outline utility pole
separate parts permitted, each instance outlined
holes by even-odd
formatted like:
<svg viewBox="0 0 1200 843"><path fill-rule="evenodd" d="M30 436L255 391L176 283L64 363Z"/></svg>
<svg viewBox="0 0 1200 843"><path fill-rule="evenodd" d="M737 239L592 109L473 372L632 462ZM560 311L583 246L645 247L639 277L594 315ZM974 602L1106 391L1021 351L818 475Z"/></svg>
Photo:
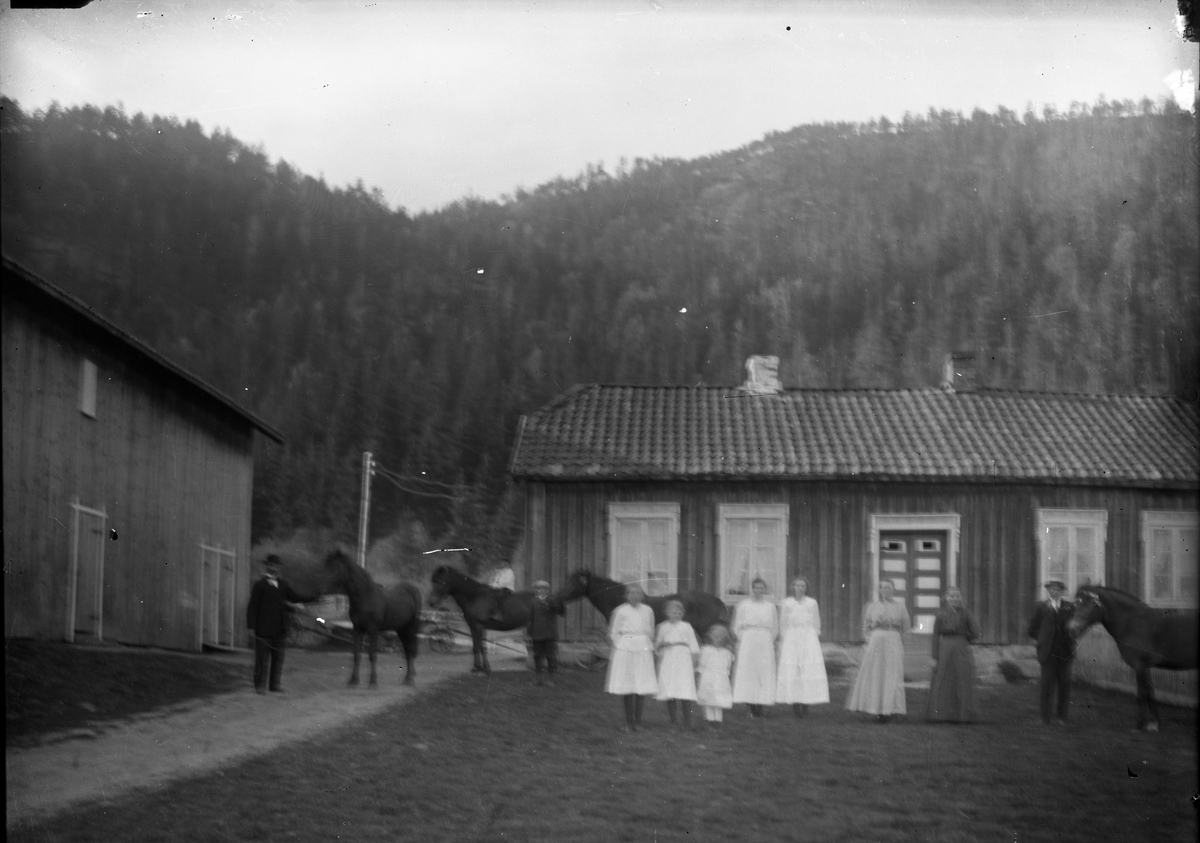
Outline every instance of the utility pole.
<svg viewBox="0 0 1200 843"><path fill-rule="evenodd" d="M358 542L357 561L360 567L365 567L365 562L370 496L370 478L373 472L373 460L372 453L364 450L362 464L362 484Z"/></svg>

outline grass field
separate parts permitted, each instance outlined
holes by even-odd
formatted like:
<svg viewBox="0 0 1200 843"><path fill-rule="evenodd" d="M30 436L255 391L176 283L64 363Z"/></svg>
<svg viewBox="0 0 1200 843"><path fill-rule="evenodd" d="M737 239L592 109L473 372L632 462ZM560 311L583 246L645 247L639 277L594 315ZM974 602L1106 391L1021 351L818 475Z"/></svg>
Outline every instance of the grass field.
<svg viewBox="0 0 1200 843"><path fill-rule="evenodd" d="M801 722L779 706L758 722L736 708L721 729L686 732L669 727L664 704L648 700L645 732L624 734L619 700L603 693L600 673L562 672L556 688L532 687L525 672L458 678L336 737L310 741L168 789L73 812L9 835L9 841L240 841L244 840L453 841L784 841L1195 841L1197 764L1195 712L1167 707L1158 735L1133 733L1134 707L1131 698L1076 685L1071 726L1041 727L1032 684L981 687L982 724L967 726L923 724L924 690L908 690L909 715L884 726L840 708L849 686L834 684L833 705L817 707Z"/></svg>

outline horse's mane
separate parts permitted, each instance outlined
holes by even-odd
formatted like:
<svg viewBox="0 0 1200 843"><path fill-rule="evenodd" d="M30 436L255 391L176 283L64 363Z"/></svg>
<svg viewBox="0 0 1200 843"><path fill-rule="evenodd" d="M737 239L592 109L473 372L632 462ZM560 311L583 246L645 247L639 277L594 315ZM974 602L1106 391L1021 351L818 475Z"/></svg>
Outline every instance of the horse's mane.
<svg viewBox="0 0 1200 843"><path fill-rule="evenodd" d="M432 577L436 579L439 575L445 578L455 580L458 588L471 595L494 590L489 586L472 578L452 567L443 565L434 570Z"/></svg>
<svg viewBox="0 0 1200 843"><path fill-rule="evenodd" d="M346 553L339 549L335 549L326 556L325 563L326 567L336 564L345 570L346 577L359 589L369 589L377 584L365 569L357 565Z"/></svg>
<svg viewBox="0 0 1200 843"><path fill-rule="evenodd" d="M1136 596L1128 592L1118 588L1097 584L1088 584L1077 589L1077 593L1081 591L1091 590L1111 595L1131 602L1135 604L1144 605L1143 601Z"/></svg>

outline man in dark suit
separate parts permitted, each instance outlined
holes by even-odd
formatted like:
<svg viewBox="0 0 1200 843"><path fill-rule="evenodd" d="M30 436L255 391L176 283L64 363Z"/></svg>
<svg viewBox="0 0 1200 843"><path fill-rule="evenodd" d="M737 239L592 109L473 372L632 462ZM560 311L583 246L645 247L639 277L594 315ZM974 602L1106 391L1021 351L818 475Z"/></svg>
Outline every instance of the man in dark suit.
<svg viewBox="0 0 1200 843"><path fill-rule="evenodd" d="M272 554L264 561L265 573L252 587L247 612L247 626L253 639L255 650L254 683L257 693L266 693L269 673L269 691L282 693L281 678L288 622L288 602L301 602L300 598L280 576L281 560L277 555Z"/></svg>
<svg viewBox="0 0 1200 843"><path fill-rule="evenodd" d="M1028 628L1028 635L1036 640L1037 657L1040 664L1040 712L1044 724L1065 724L1068 715L1071 675L1075 645L1068 631L1068 624L1074 612L1073 603L1062 599L1066 584L1058 580L1049 580L1043 584L1050 597L1036 606ZM1057 715L1052 720L1053 698L1057 689Z"/></svg>

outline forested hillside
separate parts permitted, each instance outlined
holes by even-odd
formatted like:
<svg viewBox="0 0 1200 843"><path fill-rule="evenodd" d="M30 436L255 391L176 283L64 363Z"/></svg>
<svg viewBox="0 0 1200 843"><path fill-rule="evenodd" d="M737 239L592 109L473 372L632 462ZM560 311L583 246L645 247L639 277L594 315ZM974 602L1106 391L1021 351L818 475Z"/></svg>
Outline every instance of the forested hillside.
<svg viewBox="0 0 1200 843"><path fill-rule="evenodd" d="M987 386L1036 390L1184 392L1197 376L1197 180L1194 119L1170 104L1100 103L1064 114L936 113L895 122L802 126L705 160L636 160L611 173L597 167L497 202L464 201L418 217L387 207L377 190L332 187L222 133L206 135L196 123L90 107L27 113L5 98L0 149L3 253L68 289L284 431L286 447L259 446L254 523L258 538L321 526L348 540L355 536L361 451L372 450L389 473L375 483L371 534L426 548L447 540L476 547L483 563L505 556L517 538L505 469L518 418L576 382L737 384L749 353L778 354L785 386L935 386L942 356L951 349L975 349Z"/></svg>

